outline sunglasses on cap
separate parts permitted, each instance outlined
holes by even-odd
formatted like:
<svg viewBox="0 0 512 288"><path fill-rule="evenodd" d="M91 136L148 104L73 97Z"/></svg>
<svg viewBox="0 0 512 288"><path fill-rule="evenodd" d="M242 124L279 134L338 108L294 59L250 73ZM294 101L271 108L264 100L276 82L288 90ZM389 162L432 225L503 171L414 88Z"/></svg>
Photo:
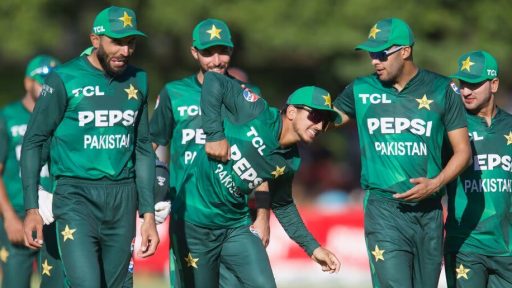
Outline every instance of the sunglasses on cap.
<svg viewBox="0 0 512 288"><path fill-rule="evenodd" d="M333 121L334 120L331 113L329 111L317 109L313 109L307 106L297 105L292 105L298 109L304 110L308 112L308 114L307 119L312 122L312 123L317 124L321 122L328 123Z"/></svg>
<svg viewBox="0 0 512 288"><path fill-rule="evenodd" d="M389 56L401 50L408 46L395 46L389 49L376 52L369 52L370 56L372 59L376 59L382 62L387 61Z"/></svg>

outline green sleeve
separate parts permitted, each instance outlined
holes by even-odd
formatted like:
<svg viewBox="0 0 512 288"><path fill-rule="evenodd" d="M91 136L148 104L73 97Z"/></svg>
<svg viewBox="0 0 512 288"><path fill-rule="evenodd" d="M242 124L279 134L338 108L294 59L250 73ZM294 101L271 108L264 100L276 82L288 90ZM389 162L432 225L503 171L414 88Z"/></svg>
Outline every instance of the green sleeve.
<svg viewBox="0 0 512 288"><path fill-rule="evenodd" d="M233 122L241 124L251 120L257 116L267 107L265 101L260 97L250 92L246 98L244 95L244 91L239 82L219 73L211 72L207 72L204 77L201 96L202 124L204 132L206 135L206 141L209 142L221 140L225 138L223 127L223 122L224 118L222 113Z"/></svg>
<svg viewBox="0 0 512 288"><path fill-rule="evenodd" d="M150 136L148 118L147 97L144 97L144 101L140 109L139 113L141 116L138 122L135 133L136 140L135 143L135 161L136 181L139 205L138 209L141 216L145 213L154 213L154 196L153 192L154 190L155 168L155 155L152 146Z"/></svg>
<svg viewBox="0 0 512 288"><path fill-rule="evenodd" d="M8 151L8 135L7 133L5 120L3 115L1 111L0 113L0 164L4 164L5 163Z"/></svg>
<svg viewBox="0 0 512 288"><path fill-rule="evenodd" d="M443 119L447 132L460 128L467 127L467 123L465 109L460 95L453 89L457 89L453 82L449 85L447 85L445 107L445 111Z"/></svg>
<svg viewBox="0 0 512 288"><path fill-rule="evenodd" d="M38 189L40 170L40 163L42 156L42 150L44 145L52 135L54 131L61 122L67 107L67 94L63 83L59 76L55 73L51 73L45 80L41 93L36 104L28 125L24 138L21 155L21 167L25 209L38 208Z"/></svg>
<svg viewBox="0 0 512 288"><path fill-rule="evenodd" d="M150 128L151 140L152 142L162 146L166 146L169 142L172 137L173 130L174 124L174 118L172 108L172 104L168 92L165 86L161 91L158 97L157 103L158 103L153 113L150 123Z"/></svg>
<svg viewBox="0 0 512 288"><path fill-rule="evenodd" d="M304 224L293 200L291 188L292 181L292 177L283 177L279 182L270 182L270 186L269 186L272 199L272 209L276 217L289 237L300 246L304 249L307 254L311 256L316 248L320 247L319 244Z"/></svg>
<svg viewBox="0 0 512 288"><path fill-rule="evenodd" d="M333 106L337 109L345 113L351 118L355 118L356 111L355 110L355 103L353 89L353 83L352 83L345 87L345 88L337 97L334 101Z"/></svg>

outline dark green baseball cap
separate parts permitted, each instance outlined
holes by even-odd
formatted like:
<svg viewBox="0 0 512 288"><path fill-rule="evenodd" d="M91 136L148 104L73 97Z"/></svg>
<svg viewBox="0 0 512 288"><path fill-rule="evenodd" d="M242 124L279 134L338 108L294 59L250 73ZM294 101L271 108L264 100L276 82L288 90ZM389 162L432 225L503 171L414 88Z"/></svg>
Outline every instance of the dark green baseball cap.
<svg viewBox="0 0 512 288"><path fill-rule="evenodd" d="M298 89L293 92L288 98L286 104L291 105L306 106L315 109L329 111L332 116L332 120L337 123L341 119L341 115L333 109L330 93L324 89L319 87L313 86L306 86Z"/></svg>
<svg viewBox="0 0 512 288"><path fill-rule="evenodd" d="M116 39L132 36L141 36L148 37L142 32L137 29L137 19L134 11L128 8L122 7L112 6L99 12L94 21L91 33L98 35L104 35Z"/></svg>
<svg viewBox="0 0 512 288"><path fill-rule="evenodd" d="M44 78L61 62L55 58L51 56L47 55L38 55L29 61L26 69L25 76L31 78L35 80L42 85L44 82Z"/></svg>
<svg viewBox="0 0 512 288"><path fill-rule="evenodd" d="M197 49L202 50L210 47L219 45L223 46L234 47L231 38L231 34L229 29L227 25L224 21L217 19L209 18L202 21L198 24L194 28L192 36L193 40L192 46L196 47Z"/></svg>
<svg viewBox="0 0 512 288"><path fill-rule="evenodd" d="M458 62L458 71L450 77L464 81L470 83L478 83L487 80L491 80L498 77L498 65L496 59L488 52L481 50L466 53L459 57Z"/></svg>
<svg viewBox="0 0 512 288"><path fill-rule="evenodd" d="M370 52L378 52L389 48L395 45L402 46L414 46L414 35L408 24L404 21L398 18L387 18L377 22L370 30L367 41L355 47L356 50L364 50Z"/></svg>

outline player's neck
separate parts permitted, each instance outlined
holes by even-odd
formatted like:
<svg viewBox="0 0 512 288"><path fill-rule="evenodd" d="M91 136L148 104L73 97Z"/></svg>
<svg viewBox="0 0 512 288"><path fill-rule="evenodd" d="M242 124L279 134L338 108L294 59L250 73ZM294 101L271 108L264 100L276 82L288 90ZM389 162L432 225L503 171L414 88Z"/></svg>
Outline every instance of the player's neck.
<svg viewBox="0 0 512 288"><path fill-rule="evenodd" d="M105 71L104 70L102 66L99 61L98 57L97 56L97 49L96 49L91 53L92 54L87 56L88 61L92 64L91 65L101 71Z"/></svg>
<svg viewBox="0 0 512 288"><path fill-rule="evenodd" d="M281 147L288 147L292 145L298 143L299 139L295 133L294 133L292 125L292 122L282 115L281 118L282 124L282 128L279 137L279 143Z"/></svg>
<svg viewBox="0 0 512 288"><path fill-rule="evenodd" d="M404 65L402 72L397 78L393 86L398 92L402 91L408 82L417 74L419 69L418 68L413 62L406 62Z"/></svg>
<svg viewBox="0 0 512 288"><path fill-rule="evenodd" d="M497 107L495 104L494 99L494 95L492 95L490 100L488 104L480 110L478 111L477 115L480 117L484 118L487 123L488 126L490 126L492 121L492 118L496 115L497 111Z"/></svg>
<svg viewBox="0 0 512 288"><path fill-rule="evenodd" d="M22 103L25 108L30 112L32 112L35 106L35 101L34 101L29 93L25 93L27 94L22 98Z"/></svg>

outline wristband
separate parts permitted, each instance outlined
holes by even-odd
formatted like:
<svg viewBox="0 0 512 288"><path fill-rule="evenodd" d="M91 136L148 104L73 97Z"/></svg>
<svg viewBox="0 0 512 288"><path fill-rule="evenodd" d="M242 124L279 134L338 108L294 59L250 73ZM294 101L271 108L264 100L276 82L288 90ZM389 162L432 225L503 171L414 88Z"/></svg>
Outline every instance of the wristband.
<svg viewBox="0 0 512 288"><path fill-rule="evenodd" d="M256 209L261 209L259 208L266 209L270 209L271 203L270 191L255 191L255 203Z"/></svg>

